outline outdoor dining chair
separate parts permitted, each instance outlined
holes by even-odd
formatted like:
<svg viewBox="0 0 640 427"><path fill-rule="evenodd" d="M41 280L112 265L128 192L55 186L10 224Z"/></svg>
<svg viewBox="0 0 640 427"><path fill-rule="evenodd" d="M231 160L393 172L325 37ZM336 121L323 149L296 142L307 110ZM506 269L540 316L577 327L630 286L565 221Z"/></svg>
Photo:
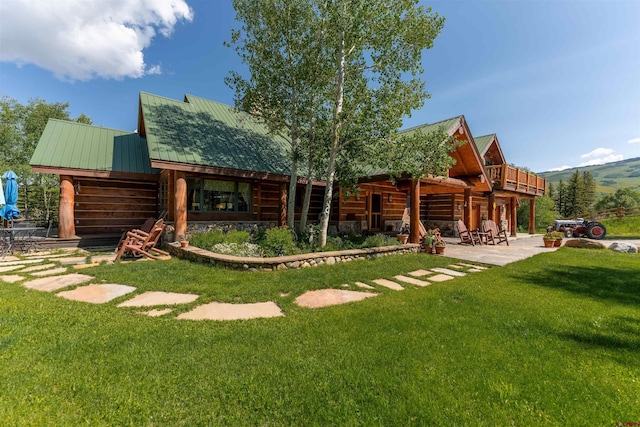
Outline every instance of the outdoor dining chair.
<svg viewBox="0 0 640 427"><path fill-rule="evenodd" d="M476 243L482 244L482 240L480 231L476 229L477 230L469 230L461 219L459 219L456 226L458 230L458 232L460 239L460 244L470 244L474 247Z"/></svg>
<svg viewBox="0 0 640 427"><path fill-rule="evenodd" d="M497 224L492 220L486 220L483 226L484 230L483 237L487 245L490 242L495 245L504 242L509 246L506 230L499 230Z"/></svg>

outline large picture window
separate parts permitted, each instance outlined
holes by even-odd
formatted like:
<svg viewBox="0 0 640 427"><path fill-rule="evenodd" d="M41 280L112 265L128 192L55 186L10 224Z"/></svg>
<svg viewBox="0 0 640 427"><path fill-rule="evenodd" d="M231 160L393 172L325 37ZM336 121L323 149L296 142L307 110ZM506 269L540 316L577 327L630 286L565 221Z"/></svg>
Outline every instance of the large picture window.
<svg viewBox="0 0 640 427"><path fill-rule="evenodd" d="M197 178L187 178L187 211L214 212L249 212L251 208L251 196L252 198L251 184L247 183Z"/></svg>

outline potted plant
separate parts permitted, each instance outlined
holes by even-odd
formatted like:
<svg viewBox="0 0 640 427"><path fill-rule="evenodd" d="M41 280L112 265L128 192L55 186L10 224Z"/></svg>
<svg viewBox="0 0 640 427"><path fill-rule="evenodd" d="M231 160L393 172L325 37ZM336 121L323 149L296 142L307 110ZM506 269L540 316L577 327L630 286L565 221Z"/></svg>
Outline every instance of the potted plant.
<svg viewBox="0 0 640 427"><path fill-rule="evenodd" d="M446 243L441 237L437 237L434 244L436 254L443 254L445 249Z"/></svg>
<svg viewBox="0 0 640 427"><path fill-rule="evenodd" d="M543 237L544 246L547 248L551 248L553 247L555 243L556 237L554 232L547 232Z"/></svg>
<svg viewBox="0 0 640 427"><path fill-rule="evenodd" d="M556 231L552 232L555 238L554 243L554 247L559 247L562 245L563 237L564 237L563 233L558 231Z"/></svg>
<svg viewBox="0 0 640 427"><path fill-rule="evenodd" d="M422 249L427 253L432 253L433 251L433 246L435 241L435 237L432 233L427 233L423 239L422 244Z"/></svg>
<svg viewBox="0 0 640 427"><path fill-rule="evenodd" d="M408 226L407 225L403 225L400 230L399 234L396 235L396 237L402 244L406 244L408 242L409 236L410 231Z"/></svg>

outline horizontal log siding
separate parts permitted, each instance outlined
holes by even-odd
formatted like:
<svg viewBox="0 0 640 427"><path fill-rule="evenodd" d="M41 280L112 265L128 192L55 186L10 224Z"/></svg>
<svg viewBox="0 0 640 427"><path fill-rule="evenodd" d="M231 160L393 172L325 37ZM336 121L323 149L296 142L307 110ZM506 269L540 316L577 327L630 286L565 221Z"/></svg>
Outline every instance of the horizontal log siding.
<svg viewBox="0 0 640 427"><path fill-rule="evenodd" d="M462 211L456 211L455 208L459 202L462 207L463 199L462 195L440 194L442 195L429 195L425 197L422 197L421 210L421 218L424 220L438 220L449 221L453 219L454 216L456 219L461 217Z"/></svg>
<svg viewBox="0 0 640 427"><path fill-rule="evenodd" d="M381 195L382 212L381 213L381 224L390 220L401 220L405 209L407 206L407 194L399 190L390 182L382 182L373 184L359 184L360 192L358 198L354 195L350 195L345 204L342 192L337 207L339 214L338 221L367 220L369 206L366 205L371 199L371 194L376 193ZM391 203L389 200L389 195L391 195Z"/></svg>
<svg viewBox="0 0 640 427"><path fill-rule="evenodd" d="M74 208L76 234L80 236L84 235L110 233L119 232L140 226L146 219L157 215L157 183L153 182L92 179L88 178L75 178L74 183L76 190Z"/></svg>

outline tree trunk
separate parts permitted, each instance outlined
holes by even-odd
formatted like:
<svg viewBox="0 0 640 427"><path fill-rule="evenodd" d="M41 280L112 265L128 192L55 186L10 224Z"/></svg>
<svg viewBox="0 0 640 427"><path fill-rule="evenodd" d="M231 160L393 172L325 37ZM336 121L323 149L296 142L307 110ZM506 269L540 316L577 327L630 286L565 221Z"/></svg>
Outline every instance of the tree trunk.
<svg viewBox="0 0 640 427"><path fill-rule="evenodd" d="M320 246L323 247L326 245L328 226L332 201L336 161L339 149L339 144L341 124L340 113L341 115L343 107L344 91L345 55L345 36L344 31L341 34L338 69L336 83L336 96L331 135L331 146L329 160L327 168L326 184L320 226Z"/></svg>
<svg viewBox="0 0 640 427"><path fill-rule="evenodd" d="M298 163L297 154L298 137L297 120L297 112L294 112L294 117L292 118L291 129L291 158L292 162L289 187L288 191L287 212L287 227L293 231L295 228L295 209L296 189L298 176L297 173L297 161ZM294 106L294 110L297 101L295 91L292 95L292 102Z"/></svg>

